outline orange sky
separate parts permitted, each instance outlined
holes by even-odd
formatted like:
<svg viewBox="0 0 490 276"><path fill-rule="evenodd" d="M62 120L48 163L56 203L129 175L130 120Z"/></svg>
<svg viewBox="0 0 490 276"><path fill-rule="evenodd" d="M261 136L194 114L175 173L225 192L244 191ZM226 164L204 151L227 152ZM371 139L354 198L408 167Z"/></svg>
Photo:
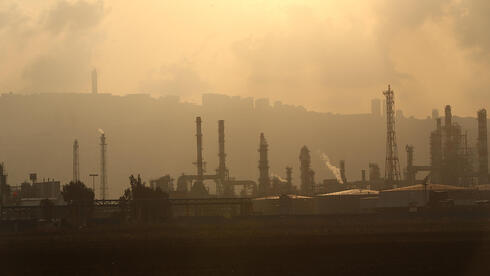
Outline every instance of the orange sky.
<svg viewBox="0 0 490 276"><path fill-rule="evenodd" d="M90 88L90 71L94 67L98 68L101 91L116 94L147 92L156 95L179 95L185 100L199 102L201 92L212 92L243 96L266 97L286 103L302 105L313 110L340 113L368 113L370 98L381 97L381 92L389 82L397 94L397 104L406 114L424 118L434 108L442 109L445 104L452 104L457 115L472 115L490 99L489 84L489 57L490 39L488 35L490 4L486 0L420 1L407 0L393 1L389 0L341 1L259 0L169 1L162 0L134 1L111 0L99 1L78 1L2 0L0 7L0 91L24 93L67 92L88 92Z"/></svg>

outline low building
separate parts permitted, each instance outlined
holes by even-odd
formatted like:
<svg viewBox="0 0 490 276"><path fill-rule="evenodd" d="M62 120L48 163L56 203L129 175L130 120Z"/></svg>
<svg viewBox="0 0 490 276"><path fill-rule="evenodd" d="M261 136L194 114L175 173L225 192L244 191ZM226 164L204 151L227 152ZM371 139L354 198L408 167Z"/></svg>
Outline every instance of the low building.
<svg viewBox="0 0 490 276"><path fill-rule="evenodd" d="M379 192L374 190L360 189L351 189L342 191L318 195L315 197L316 201L316 209L318 214L353 214L364 213L373 211L375 210Z"/></svg>
<svg viewBox="0 0 490 276"><path fill-rule="evenodd" d="M168 175L168 174L166 175L154 180L150 180L150 187L155 190L158 188L159 189L164 192L170 193L171 192L174 190L173 184L173 180L175 180Z"/></svg>
<svg viewBox="0 0 490 276"><path fill-rule="evenodd" d="M314 200L312 197L296 195L283 195L279 196L271 196L252 199L252 203L254 212L260 215L301 215L314 214L315 212Z"/></svg>
<svg viewBox="0 0 490 276"><path fill-rule="evenodd" d="M31 182L33 183L26 182L22 183L20 189L20 195L22 199L28 198L57 199L60 195L60 181L56 181L53 179L48 179L41 182Z"/></svg>
<svg viewBox="0 0 490 276"><path fill-rule="evenodd" d="M438 184L430 184L426 185L420 184L415 185L381 191L379 197L378 208L391 208L410 207L414 208L426 206L431 199L431 195L434 195L444 193L444 197L451 200L456 205L474 205L476 201L480 199L481 194L475 189L463 187Z"/></svg>

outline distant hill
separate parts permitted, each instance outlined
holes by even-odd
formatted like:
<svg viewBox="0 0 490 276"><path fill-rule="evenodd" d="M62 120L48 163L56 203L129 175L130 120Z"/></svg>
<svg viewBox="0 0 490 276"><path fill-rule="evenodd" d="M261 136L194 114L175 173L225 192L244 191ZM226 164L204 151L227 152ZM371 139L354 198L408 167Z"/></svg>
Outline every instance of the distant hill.
<svg viewBox="0 0 490 276"><path fill-rule="evenodd" d="M276 102L272 107L266 99L240 98L214 94L203 95L203 106L180 102L175 96L155 99L143 94L120 96L105 94L41 94L29 95L3 94L0 98L0 159L5 163L11 185L18 185L28 178L28 173L37 172L40 178L54 178L66 183L72 178L72 144L74 139L78 139L80 146L80 166L82 181L91 184L89 173L99 172L99 127L106 132L108 147L108 173L109 193L111 197L119 196L128 184L128 175L139 173L147 180L169 173L174 179L184 172L189 174L195 172L195 116L202 116L204 154L208 173L213 173L218 164L217 120L225 119L227 163L231 175L238 178L258 180L258 145L260 132L264 132L268 141L271 172L284 177L286 165L292 166L295 185L299 186L299 150L305 144L312 152L312 165L316 173L316 181L333 177L323 164L320 157L321 152L327 154L335 165L342 159L346 160L347 179L360 179L361 169L367 169L369 162L376 162L384 169L385 141L385 121L383 117L368 114L346 115L310 112L301 107L287 106ZM415 146L415 164L429 164L429 136L435 125L434 120L399 117L397 121L398 147L402 168L405 163L405 145L409 143ZM471 147L476 143L476 118L462 118L455 116L454 120L467 129Z"/></svg>

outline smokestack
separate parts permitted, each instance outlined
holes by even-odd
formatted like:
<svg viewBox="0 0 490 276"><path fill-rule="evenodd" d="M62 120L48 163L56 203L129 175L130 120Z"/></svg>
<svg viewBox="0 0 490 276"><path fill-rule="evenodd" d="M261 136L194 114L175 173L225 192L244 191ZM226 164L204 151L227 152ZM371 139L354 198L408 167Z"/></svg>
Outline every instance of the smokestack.
<svg viewBox="0 0 490 276"><path fill-rule="evenodd" d="M261 133L260 136L260 143L258 153L259 151L259 164L258 169L259 167L259 194L264 195L268 194L270 190L269 166L268 163L268 146L267 142L263 133Z"/></svg>
<svg viewBox="0 0 490 276"><path fill-rule="evenodd" d="M224 193L222 194L228 195L232 195L233 193L232 187L228 186L227 181L226 183L228 176L228 170L226 167L226 162L225 143L224 120L219 120L218 123L218 135L219 151L218 155L219 159L219 164L217 172L221 187L219 187L225 190L220 192Z"/></svg>
<svg viewBox="0 0 490 276"><path fill-rule="evenodd" d="M101 133L100 139L101 161L100 183L101 192L101 196L102 200L106 200L106 193L108 189L107 184L108 186L107 179L107 174L106 169L107 171L106 154L107 146L105 133L101 130L99 130Z"/></svg>
<svg viewBox="0 0 490 276"><path fill-rule="evenodd" d="M79 145L77 140L75 140L73 146L73 177L72 181L75 183L79 182L80 181L79 166Z"/></svg>
<svg viewBox="0 0 490 276"><path fill-rule="evenodd" d="M98 78L96 69L93 69L91 76L92 84L92 92L93 94L97 94L98 92Z"/></svg>
<svg viewBox="0 0 490 276"><path fill-rule="evenodd" d="M487 116L486 109L482 109L477 112L478 120L478 149L479 171L479 181L478 179L479 184L488 184L488 152L487 129Z"/></svg>
<svg viewBox="0 0 490 276"><path fill-rule="evenodd" d="M345 168L345 160L340 160L339 164L340 168L340 170L341 178L343 183L347 183Z"/></svg>
<svg viewBox="0 0 490 276"><path fill-rule="evenodd" d="M196 128L197 148L197 159L196 163L197 169L197 177L196 184L199 186L203 186L203 179L204 171L203 167L202 146L202 138L201 121L201 117L196 117Z"/></svg>

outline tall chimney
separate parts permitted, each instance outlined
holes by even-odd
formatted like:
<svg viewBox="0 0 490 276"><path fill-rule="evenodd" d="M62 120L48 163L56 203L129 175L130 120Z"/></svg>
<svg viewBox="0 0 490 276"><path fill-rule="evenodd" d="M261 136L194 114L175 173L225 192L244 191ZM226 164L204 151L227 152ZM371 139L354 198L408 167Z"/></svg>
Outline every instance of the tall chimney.
<svg viewBox="0 0 490 276"><path fill-rule="evenodd" d="M102 200L106 200L106 193L108 189L107 184L108 186L107 179L107 165L106 158L107 158L106 154L107 148L106 137L104 132L102 132L100 137L101 155L101 172L100 176L101 196Z"/></svg>
<svg viewBox="0 0 490 276"><path fill-rule="evenodd" d="M477 112L478 120L478 149L479 171L479 181L478 179L479 184L488 184L488 152L487 129L487 116L486 109L482 109Z"/></svg>
<svg viewBox="0 0 490 276"><path fill-rule="evenodd" d="M75 140L73 146L73 177L72 181L75 183L79 182L80 181L79 166L79 145L77 140Z"/></svg>
<svg viewBox="0 0 490 276"><path fill-rule="evenodd" d="M197 159L196 163L197 169L197 175L196 184L199 186L203 186L203 180L204 170L203 166L202 145L202 138L201 121L201 117L196 117L196 128L197 148Z"/></svg>
<svg viewBox="0 0 490 276"><path fill-rule="evenodd" d="M267 142L263 133L260 134L259 157L259 186L258 190L259 194L264 195L268 194L270 190L269 164L268 163L268 146Z"/></svg>
<svg viewBox="0 0 490 276"><path fill-rule="evenodd" d="M98 77L96 69L93 69L91 76L92 84L92 92L93 94L97 94L98 92Z"/></svg>
<svg viewBox="0 0 490 276"><path fill-rule="evenodd" d="M218 123L218 135L219 151L218 155L219 159L219 164L217 172L220 183L219 183L222 187L220 188L223 188L223 194L228 195L232 195L233 193L232 187L229 187L226 182L228 177L228 170L226 167L226 162L225 143L224 120L219 120Z"/></svg>

